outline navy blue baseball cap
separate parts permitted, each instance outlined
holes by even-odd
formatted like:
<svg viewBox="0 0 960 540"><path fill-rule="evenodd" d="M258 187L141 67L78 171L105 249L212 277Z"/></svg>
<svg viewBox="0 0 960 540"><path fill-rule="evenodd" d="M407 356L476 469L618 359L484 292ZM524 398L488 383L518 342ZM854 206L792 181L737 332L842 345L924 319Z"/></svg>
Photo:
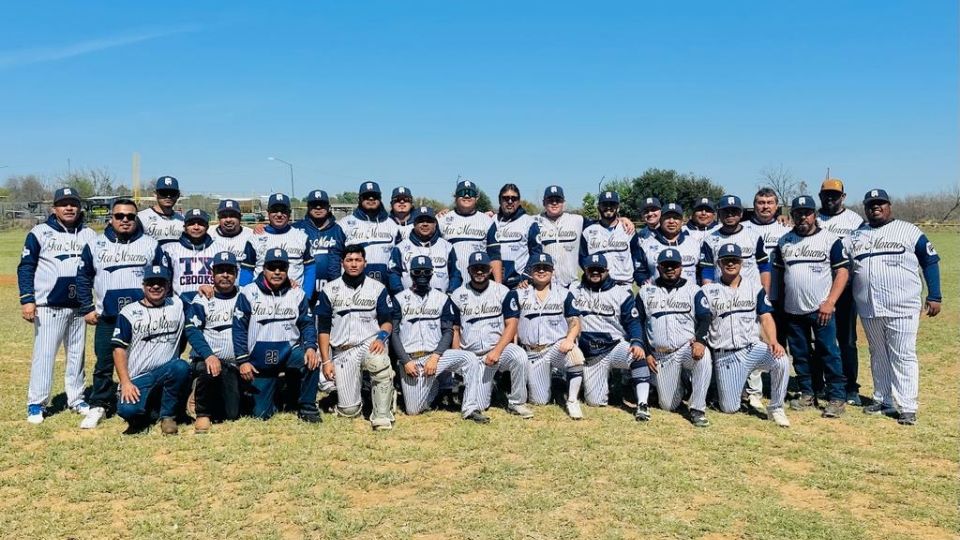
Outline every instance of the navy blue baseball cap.
<svg viewBox="0 0 960 540"><path fill-rule="evenodd" d="M410 262L410 270L433 270L432 260L426 256L420 255L413 258Z"/></svg>
<svg viewBox="0 0 960 540"><path fill-rule="evenodd" d="M60 202L68 200L73 200L80 204L81 200L78 192L74 188L68 187L62 187L64 188L57 189L54 195L54 204L60 203Z"/></svg>
<svg viewBox="0 0 960 540"><path fill-rule="evenodd" d="M811 196L807 195L802 195L793 199L791 206L791 211L798 209L803 209L816 210L817 206L815 200Z"/></svg>
<svg viewBox="0 0 960 540"><path fill-rule="evenodd" d="M275 193L270 196L268 200L267 210L268 209L278 206L284 207L289 210L291 207L290 200L288 196L282 193Z"/></svg>
<svg viewBox="0 0 960 540"><path fill-rule="evenodd" d="M162 265L148 265L144 267L143 274L143 282L154 279L162 279L169 282L171 278L171 274L170 269Z"/></svg>
<svg viewBox="0 0 960 540"><path fill-rule="evenodd" d="M732 195L723 195L719 200L717 206L719 210L730 208L734 208L742 210L743 208L741 200L738 196Z"/></svg>
<svg viewBox="0 0 960 540"><path fill-rule="evenodd" d="M657 264L668 263L673 263L682 264L682 258L679 251L675 249L671 248L667 248L662 250L659 254L657 258Z"/></svg>
<svg viewBox="0 0 960 540"><path fill-rule="evenodd" d="M742 259L742 250L738 245L731 243L726 244L722 245L718 252L717 258L720 260L727 258L735 258Z"/></svg>
<svg viewBox="0 0 960 540"><path fill-rule="evenodd" d="M187 211L184 217L184 223L188 223L192 221L201 221L206 224L209 224L209 216L207 212L203 210L198 208L194 208Z"/></svg>
<svg viewBox="0 0 960 540"><path fill-rule="evenodd" d="M699 198L694 206L694 210L698 210L702 208L706 208L715 213L716 209L714 202L710 198L706 197Z"/></svg>
<svg viewBox="0 0 960 540"><path fill-rule="evenodd" d="M382 194L380 187L377 182L368 181L361 184L358 190L358 195L362 196L369 193L374 193L378 195Z"/></svg>
<svg viewBox="0 0 960 540"><path fill-rule="evenodd" d="M268 250L265 256L264 265L272 262L281 262L289 264L289 258L288 254L286 250L281 248L273 248Z"/></svg>
<svg viewBox="0 0 960 540"><path fill-rule="evenodd" d="M468 268L475 266L491 266L490 258L486 252L478 251L473 253L469 256L468 263Z"/></svg>
<svg viewBox="0 0 960 540"><path fill-rule="evenodd" d="M546 200L552 198L558 198L565 201L564 189L560 186L552 185L546 188L544 192L543 199Z"/></svg>
<svg viewBox="0 0 960 540"><path fill-rule="evenodd" d="M432 221L436 221L435 211L429 207L423 206L415 209L412 213L412 219L415 224L420 218L426 218Z"/></svg>
<svg viewBox="0 0 960 540"><path fill-rule="evenodd" d="M668 214L675 214L679 216L683 216L683 209L681 205L677 203L669 203L662 208L662 215L664 216Z"/></svg>
<svg viewBox="0 0 960 540"><path fill-rule="evenodd" d="M644 199L644 201L641 210L645 210L651 208L661 209L662 207L661 203L658 198L654 197L648 197Z"/></svg>
<svg viewBox="0 0 960 540"><path fill-rule="evenodd" d="M306 203L321 202L329 203L329 197L326 191L320 190L314 190L309 192L306 198Z"/></svg>
<svg viewBox="0 0 960 540"><path fill-rule="evenodd" d="M213 258L211 263L211 267L221 266L223 265L238 266L238 261L236 257L233 252L227 251L223 251L216 254Z"/></svg>
<svg viewBox="0 0 960 540"><path fill-rule="evenodd" d="M231 199L224 199L219 202L217 210L217 215L222 215L227 213L231 213L241 214L240 207L239 203L235 200Z"/></svg>
<svg viewBox="0 0 960 540"><path fill-rule="evenodd" d="M600 193L598 200L598 204L611 203L620 204L620 197L618 192L614 191L605 191Z"/></svg>
<svg viewBox="0 0 960 540"><path fill-rule="evenodd" d="M412 193L410 189L406 187L401 186L393 189L391 197L392 202L398 198L403 197L407 197L412 199Z"/></svg>
<svg viewBox="0 0 960 540"><path fill-rule="evenodd" d="M155 186L155 191L166 190L170 190L179 192L179 186L178 181L175 177L169 176L162 176L156 179Z"/></svg>
<svg viewBox="0 0 960 540"><path fill-rule="evenodd" d="M588 256L588 257L584 266L585 269L594 268L600 268L607 269L607 260L603 254L596 254Z"/></svg>
<svg viewBox="0 0 960 540"><path fill-rule="evenodd" d="M478 196L479 192L479 189L475 183L469 180L463 180L457 183L455 192L455 196L459 197L465 194L470 194L474 197Z"/></svg>
<svg viewBox="0 0 960 540"><path fill-rule="evenodd" d="M548 266L552 269L554 266L553 258L549 254L545 253L540 253L530 258L528 264L529 267L540 266Z"/></svg>
<svg viewBox="0 0 960 540"><path fill-rule="evenodd" d="M887 193L884 189L872 189L865 194L863 202L865 204L869 204L873 202L882 202L889 203L890 199Z"/></svg>

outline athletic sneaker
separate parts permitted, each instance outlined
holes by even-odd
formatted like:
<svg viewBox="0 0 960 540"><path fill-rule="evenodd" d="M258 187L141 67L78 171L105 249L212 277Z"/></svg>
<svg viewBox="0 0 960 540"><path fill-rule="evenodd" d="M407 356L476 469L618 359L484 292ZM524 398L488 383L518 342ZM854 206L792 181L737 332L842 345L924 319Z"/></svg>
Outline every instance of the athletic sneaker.
<svg viewBox="0 0 960 540"><path fill-rule="evenodd" d="M95 429L105 414L104 408L100 407L90 407L84 418L80 424L80 429Z"/></svg>
<svg viewBox="0 0 960 540"><path fill-rule="evenodd" d="M508 406L507 411L511 414L519 416L524 419L530 419L534 417L534 412L530 408L523 404L518 405L512 405Z"/></svg>
<svg viewBox="0 0 960 540"><path fill-rule="evenodd" d="M690 409L689 418L692 424L697 427L707 427L710 425L709 421L706 416L705 412L694 409Z"/></svg>
<svg viewBox="0 0 960 540"><path fill-rule="evenodd" d="M306 423L322 423L322 419L321 415L317 412L309 412L307 413L301 412L298 413L298 418L302 421Z"/></svg>
<svg viewBox="0 0 960 540"><path fill-rule="evenodd" d="M863 413L870 415L889 415L895 412L895 408L889 405L877 402L863 408Z"/></svg>
<svg viewBox="0 0 960 540"><path fill-rule="evenodd" d="M845 410L845 401L837 399L839 400L832 400L828 403L821 416L824 418L839 418L844 414Z"/></svg>
<svg viewBox="0 0 960 540"><path fill-rule="evenodd" d="M376 420L372 420L371 424L374 431L381 431L392 430L393 424L389 419L381 418Z"/></svg>
<svg viewBox="0 0 960 540"><path fill-rule="evenodd" d="M465 416L463 420L469 420L479 424L487 424L490 422L490 418L480 412L481 411L474 410Z"/></svg>
<svg viewBox="0 0 960 540"><path fill-rule="evenodd" d="M42 423L44 419L44 407L40 404L29 404L28 407L28 411L27 422L31 424L37 425Z"/></svg>
<svg viewBox="0 0 960 540"><path fill-rule="evenodd" d="M853 391L855 392L846 392L846 403L850 405L859 407L863 405L860 397L859 392Z"/></svg>
<svg viewBox="0 0 960 540"><path fill-rule="evenodd" d="M576 400L572 401L566 401L566 408L567 412L571 419L578 420L582 419L583 415L579 401Z"/></svg>
<svg viewBox="0 0 960 540"><path fill-rule="evenodd" d="M747 402L750 407L758 413L762 414L767 413L767 409L763 403L761 396L758 394L749 394Z"/></svg>
<svg viewBox="0 0 960 540"><path fill-rule="evenodd" d="M786 428L790 427L790 422L783 408L779 408L768 411L768 419L773 420L778 426Z"/></svg>
<svg viewBox="0 0 960 540"><path fill-rule="evenodd" d="M635 413L635 420L639 422L645 422L651 420L651 415L648 406L644 403L640 403L637 407Z"/></svg>
<svg viewBox="0 0 960 540"><path fill-rule="evenodd" d="M800 411L805 410L814 406L814 396L809 394L802 394L795 399L789 401L789 407L791 410Z"/></svg>
<svg viewBox="0 0 960 540"><path fill-rule="evenodd" d="M907 425L912 426L917 423L917 418L916 413L909 412L904 412L899 415L897 420L898 424L903 425Z"/></svg>
<svg viewBox="0 0 960 540"><path fill-rule="evenodd" d="M76 413L85 416L90 412L90 406L84 401L82 401L70 408Z"/></svg>

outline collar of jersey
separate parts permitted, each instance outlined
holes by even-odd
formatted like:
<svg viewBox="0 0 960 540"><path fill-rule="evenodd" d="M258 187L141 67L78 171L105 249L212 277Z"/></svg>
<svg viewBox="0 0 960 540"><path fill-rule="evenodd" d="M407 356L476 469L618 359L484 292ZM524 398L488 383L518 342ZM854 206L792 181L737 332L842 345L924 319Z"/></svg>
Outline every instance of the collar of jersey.
<svg viewBox="0 0 960 540"><path fill-rule="evenodd" d="M667 284L662 277L657 277L654 284L658 287L663 288L669 291L671 290L678 289L682 287L686 284L687 280L681 277L678 281L672 284Z"/></svg>
<svg viewBox="0 0 960 540"><path fill-rule="evenodd" d="M214 293L214 297L218 299L230 299L235 297L239 293L239 289L235 286L234 286L231 293L225 294L221 293L215 289Z"/></svg>
<svg viewBox="0 0 960 540"><path fill-rule="evenodd" d="M265 226L264 231L273 234L282 234L288 232L292 227L292 225L288 223L288 224L281 228L277 228L269 224Z"/></svg>
<svg viewBox="0 0 960 540"><path fill-rule="evenodd" d="M717 222L715 221L710 224L706 226L700 226L695 223L692 218L687 222L686 226L688 229L702 231L706 231L716 226Z"/></svg>
<svg viewBox="0 0 960 540"><path fill-rule="evenodd" d="M70 232L75 233L80 231L84 226L84 214L81 210L79 214L73 230L71 231L67 230L54 214L50 214L47 219L46 224L57 232Z"/></svg>
<svg viewBox="0 0 960 540"><path fill-rule="evenodd" d="M581 278L581 286L586 289L591 290L597 290L604 291L612 289L615 285L614 281L608 276L600 285L601 286L597 289L594 288L592 283L589 282L585 273Z"/></svg>
<svg viewBox="0 0 960 540"><path fill-rule="evenodd" d="M430 238L425 240L420 238L415 230L409 236L410 240L414 245L428 247L436 243L440 236L439 228L437 228L434 233Z"/></svg>
<svg viewBox="0 0 960 540"><path fill-rule="evenodd" d="M659 229L654 232L654 238L662 244L665 245L672 245L669 240L666 239ZM676 242L677 245L682 244L686 237L690 234L682 229L678 235Z"/></svg>
<svg viewBox="0 0 960 540"><path fill-rule="evenodd" d="M502 209L498 211L497 216L499 221L508 222L516 221L521 217L526 214L525 210L521 205L511 216L507 217L503 214Z"/></svg>
<svg viewBox="0 0 960 540"><path fill-rule="evenodd" d="M143 236L143 226L137 217L137 227L126 243L131 243L139 239ZM116 231L109 224L104 231L104 234L107 239L112 242L118 242L118 239Z"/></svg>
<svg viewBox="0 0 960 540"><path fill-rule="evenodd" d="M382 222L388 220L389 216L381 204L381 206L379 210L373 219L361 208L359 206L354 210L353 215L355 218L365 221Z"/></svg>
<svg viewBox="0 0 960 540"><path fill-rule="evenodd" d="M389 213L389 217L395 221L399 225L405 226L408 225L412 225L411 216L412 218L412 212L408 214L406 220L401 221L396 215L392 209Z"/></svg>
<svg viewBox="0 0 960 540"><path fill-rule="evenodd" d="M323 227L317 226L311 217L306 217L298 221L292 225L294 227L316 231L322 231L330 228L336 223L336 219L330 212L324 222Z"/></svg>
<svg viewBox="0 0 960 540"><path fill-rule="evenodd" d="M184 232L179 239L179 243L185 247L197 250L197 244L194 244ZM204 234L204 238L200 245L200 249L205 249L211 246L214 242L214 241L209 234Z"/></svg>
<svg viewBox="0 0 960 540"><path fill-rule="evenodd" d="M277 295L284 295L292 288L288 277L278 290L273 290L269 285L263 273L262 273L257 276L256 282L257 286L264 294Z"/></svg>

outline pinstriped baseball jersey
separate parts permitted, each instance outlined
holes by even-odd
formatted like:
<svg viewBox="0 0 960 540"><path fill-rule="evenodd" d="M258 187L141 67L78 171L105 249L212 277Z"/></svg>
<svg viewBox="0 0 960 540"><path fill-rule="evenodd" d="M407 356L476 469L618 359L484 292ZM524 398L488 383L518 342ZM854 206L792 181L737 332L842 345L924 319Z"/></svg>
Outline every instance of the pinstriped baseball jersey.
<svg viewBox="0 0 960 540"><path fill-rule="evenodd" d="M374 219L370 218L359 208L339 222L346 238L346 245L360 245L365 248L366 256L366 275L386 285L388 278L388 268L391 251L397 242L400 226L383 211Z"/></svg>
<svg viewBox="0 0 960 540"><path fill-rule="evenodd" d="M207 235L200 244L195 244L184 234L177 242L170 242L160 246L158 255L163 258L163 264L172 269L172 286L175 293L181 295L185 302L191 302L199 289L203 285L213 285L212 260L217 253L227 250L227 248Z"/></svg>
<svg viewBox="0 0 960 540"><path fill-rule="evenodd" d="M828 296L833 283L833 269L849 266L848 258L840 239L828 231L820 229L816 233L802 237L793 230L781 238L771 257L774 267L780 268L783 273L785 286L784 305L786 312L797 315L810 313L818 310L820 305Z"/></svg>
<svg viewBox="0 0 960 540"><path fill-rule="evenodd" d="M76 286L77 272L84 246L96 236L96 232L80 223L74 230L66 230L52 214L46 222L33 227L27 235L17 270L21 304L34 303L40 306L79 308Z"/></svg>
<svg viewBox="0 0 960 540"><path fill-rule="evenodd" d="M240 362L250 362L258 369L275 368L287 360L294 347L301 343L304 349L316 347L316 328L303 288L291 288L288 282L277 290L272 290L262 277L254 282L242 287L236 301L232 326L232 341L236 360Z"/></svg>
<svg viewBox="0 0 960 540"><path fill-rule="evenodd" d="M543 252L552 256L555 266L553 278L554 282L566 288L579 277L579 242L584 226L584 216L567 213L562 213L556 220L551 219L544 214L537 215L534 219L539 228L539 235L537 240L542 246Z"/></svg>
<svg viewBox="0 0 960 540"><path fill-rule="evenodd" d="M494 223L492 219L484 213L478 212L468 215L461 215L454 210L438 217L438 228L443 238L450 242L453 246L457 257L457 267L463 277L468 275L467 268L469 256L473 253L479 251L486 252L492 260L500 260L500 250L495 238Z"/></svg>
<svg viewBox="0 0 960 540"><path fill-rule="evenodd" d="M477 291L470 282L455 290L450 296L455 309L455 325L461 326L460 337L461 348L477 354L485 354L494 347L502 336L505 326L505 319L519 317L519 306L507 304L507 294L511 291L505 286L490 280L487 287L482 291Z"/></svg>
<svg viewBox="0 0 960 540"><path fill-rule="evenodd" d="M249 237L245 249L242 266L257 275L262 272L266 254L269 250L278 248L286 250L289 257L289 265L288 276L290 280L296 281L306 287L303 281L306 266L312 264L313 260L308 235L302 230L288 226L278 230L270 226L266 227L263 234L254 234Z"/></svg>
<svg viewBox="0 0 960 540"><path fill-rule="evenodd" d="M208 230L208 234L222 246L224 250L229 251L235 255L238 261L242 261L245 256L245 252L246 244L250 239L253 234L252 229L245 227L241 227L240 231L235 235L231 236L224 236L218 227L212 227Z"/></svg>
<svg viewBox="0 0 960 540"><path fill-rule="evenodd" d="M568 289L553 284L549 290L547 296L541 301L538 297L536 288L532 286L522 289L511 291L507 297L508 303L515 301L519 307L519 315L518 338L522 345L534 347L553 344L565 338L569 329L567 319L579 315L578 311L573 307L574 298Z"/></svg>
<svg viewBox="0 0 960 540"><path fill-rule="evenodd" d="M604 254L607 261L610 278L618 283L632 283L634 278L635 262L632 251L633 235L626 232L620 222L616 221L612 227L607 227L599 222L592 223L584 228L580 242L579 255L581 268L589 255Z"/></svg>
<svg viewBox="0 0 960 540"><path fill-rule="evenodd" d="M400 317L399 327L394 329L401 339L404 351L410 354L417 353L432 352L436 350L440 342L442 334L441 321L444 320L452 322L454 318L454 308L448 296L439 290L431 289L426 295L420 296L408 288L397 294L395 298Z"/></svg>
<svg viewBox="0 0 960 540"><path fill-rule="evenodd" d="M618 286L608 278L599 289L592 289L584 285L582 280L571 286L570 291L574 298L573 307L581 315L581 333L577 343L585 356L592 357L607 354L621 341L628 341L635 345L642 345L642 328L632 291L627 287Z"/></svg>
<svg viewBox="0 0 960 540"><path fill-rule="evenodd" d="M176 212L170 217L165 216L157 212L152 207L138 211L138 218L142 225L145 234L155 239L161 245L178 240L183 232L184 226L184 221L183 217L180 213Z"/></svg>
<svg viewBox="0 0 960 540"><path fill-rule="evenodd" d="M501 256L503 263L503 283L512 288L526 277L527 263L531 255L535 255L540 252L541 248L537 241L539 233L539 227L531 216L527 214L523 208L519 208L512 216L506 218L499 212L494 223L495 238L500 247Z"/></svg>
<svg viewBox="0 0 960 540"><path fill-rule="evenodd" d="M682 258L682 278L694 283L698 280L696 270L700 257L701 244L681 229L679 236L672 241L667 240L659 231L645 239L638 239L638 268L637 277L643 276L645 281L651 282L658 277L657 264L657 258L662 250L668 248L675 248Z"/></svg>
<svg viewBox="0 0 960 540"><path fill-rule="evenodd" d="M921 308L922 283L919 273L921 268L939 261L939 256L920 229L911 223L896 219L884 225L876 228L866 223L850 235L844 242L852 262L851 270L854 297L858 313L862 318L879 317L906 317L915 315Z"/></svg>
<svg viewBox="0 0 960 540"><path fill-rule="evenodd" d="M696 307L703 299L703 294L694 281L685 278L682 286L669 288L652 283L641 287L637 296L637 305L644 323L645 341L654 350L665 352L674 351L688 344L695 337L696 317Z"/></svg>
<svg viewBox="0 0 960 540"><path fill-rule="evenodd" d="M181 336L184 330L185 310L183 301L177 296L166 298L162 306L146 306L139 301L128 304L120 311L111 341L111 346L127 349L128 355L127 361L129 374L131 379L174 360L179 360L179 346Z"/></svg>
<svg viewBox="0 0 960 540"><path fill-rule="evenodd" d="M741 248L743 260L740 275L746 280L758 286L761 285L758 263L768 263L768 256L765 250L763 240L756 231L741 225L737 232L727 235L718 229L705 238L701 247L700 267L705 269L712 269L715 274L712 281L719 280L720 271L719 262L717 258L719 250L724 244L731 243L735 244Z"/></svg>
<svg viewBox="0 0 960 540"><path fill-rule="evenodd" d="M743 223L744 227L755 230L760 236L764 243L764 251L769 256L776 247L781 237L791 231L790 227L781 224L775 219L768 223L762 224L754 220L747 221ZM771 270L771 280L770 291L768 297L772 302L780 299L781 293L779 286L780 280L779 269L773 267Z"/></svg>
<svg viewBox="0 0 960 540"><path fill-rule="evenodd" d="M699 244L709 235L720 228L720 225L715 223L708 227L700 227L696 225L691 221L688 221L684 226L683 230Z"/></svg>
<svg viewBox="0 0 960 540"><path fill-rule="evenodd" d="M838 237L842 240L849 236L850 234L864 224L864 219L850 209L845 209L837 215L829 215L817 212L817 222L820 227L829 231Z"/></svg>
<svg viewBox="0 0 960 540"><path fill-rule="evenodd" d="M330 347L355 346L365 342L380 332L380 325L393 319L394 303L383 284L373 278L365 277L357 288L349 286L342 277L325 285L319 296L316 308L316 314L320 333L330 333Z"/></svg>
<svg viewBox="0 0 960 540"><path fill-rule="evenodd" d="M78 270L77 286L81 304L81 313L87 313L94 310L102 317L111 319L117 316L124 305L143 299L142 280L144 266L159 263L156 259L157 241L146 235L139 229L126 241L119 241L112 228L108 227L105 232L92 239L84 248Z"/></svg>
<svg viewBox="0 0 960 540"><path fill-rule="evenodd" d="M416 233L412 233L407 239L402 241L392 250L389 268L390 273L388 284L391 291L395 293L413 286L409 271L409 263L415 256L426 256L432 261L433 271L430 286L443 292L449 292L462 285L462 277L457 269L457 260L455 250L451 244L437 233L429 240L421 240Z"/></svg>
<svg viewBox="0 0 960 540"><path fill-rule="evenodd" d="M759 316L764 313L772 313L773 309L760 284L741 279L739 286L735 288L724 284L720 281L709 283L702 287L704 305L710 312L711 321L708 332L707 341L712 349L739 349L761 341L760 336Z"/></svg>
<svg viewBox="0 0 960 540"><path fill-rule="evenodd" d="M233 293L225 295L217 292L209 299L202 295L195 295L190 307L189 316L185 326L189 337L194 330L200 333L204 343L208 346L210 352L198 350L194 345L191 356L203 358L211 354L222 360L232 361L235 357L232 336L232 326L239 290L235 289ZM191 339L191 345L196 341Z"/></svg>

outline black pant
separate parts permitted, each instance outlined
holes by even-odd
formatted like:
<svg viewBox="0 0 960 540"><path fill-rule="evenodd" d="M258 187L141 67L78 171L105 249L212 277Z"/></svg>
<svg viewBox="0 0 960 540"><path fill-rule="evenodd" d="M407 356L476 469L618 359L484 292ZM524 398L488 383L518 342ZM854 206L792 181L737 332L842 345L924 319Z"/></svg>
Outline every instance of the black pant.
<svg viewBox="0 0 960 540"><path fill-rule="evenodd" d="M117 386L113 379L114 365L111 341L116 321L101 318L95 328L94 350L96 358L93 374L93 382L89 401L91 406L104 408L108 412L113 411L116 405Z"/></svg>
<svg viewBox="0 0 960 540"><path fill-rule="evenodd" d="M241 380L238 368L232 363L221 362L221 372L216 378L208 374L205 361L201 359L195 359L192 363L192 372L197 378L195 394L195 402L196 416L201 417L205 416L217 420L236 420L240 414L241 388Z"/></svg>

